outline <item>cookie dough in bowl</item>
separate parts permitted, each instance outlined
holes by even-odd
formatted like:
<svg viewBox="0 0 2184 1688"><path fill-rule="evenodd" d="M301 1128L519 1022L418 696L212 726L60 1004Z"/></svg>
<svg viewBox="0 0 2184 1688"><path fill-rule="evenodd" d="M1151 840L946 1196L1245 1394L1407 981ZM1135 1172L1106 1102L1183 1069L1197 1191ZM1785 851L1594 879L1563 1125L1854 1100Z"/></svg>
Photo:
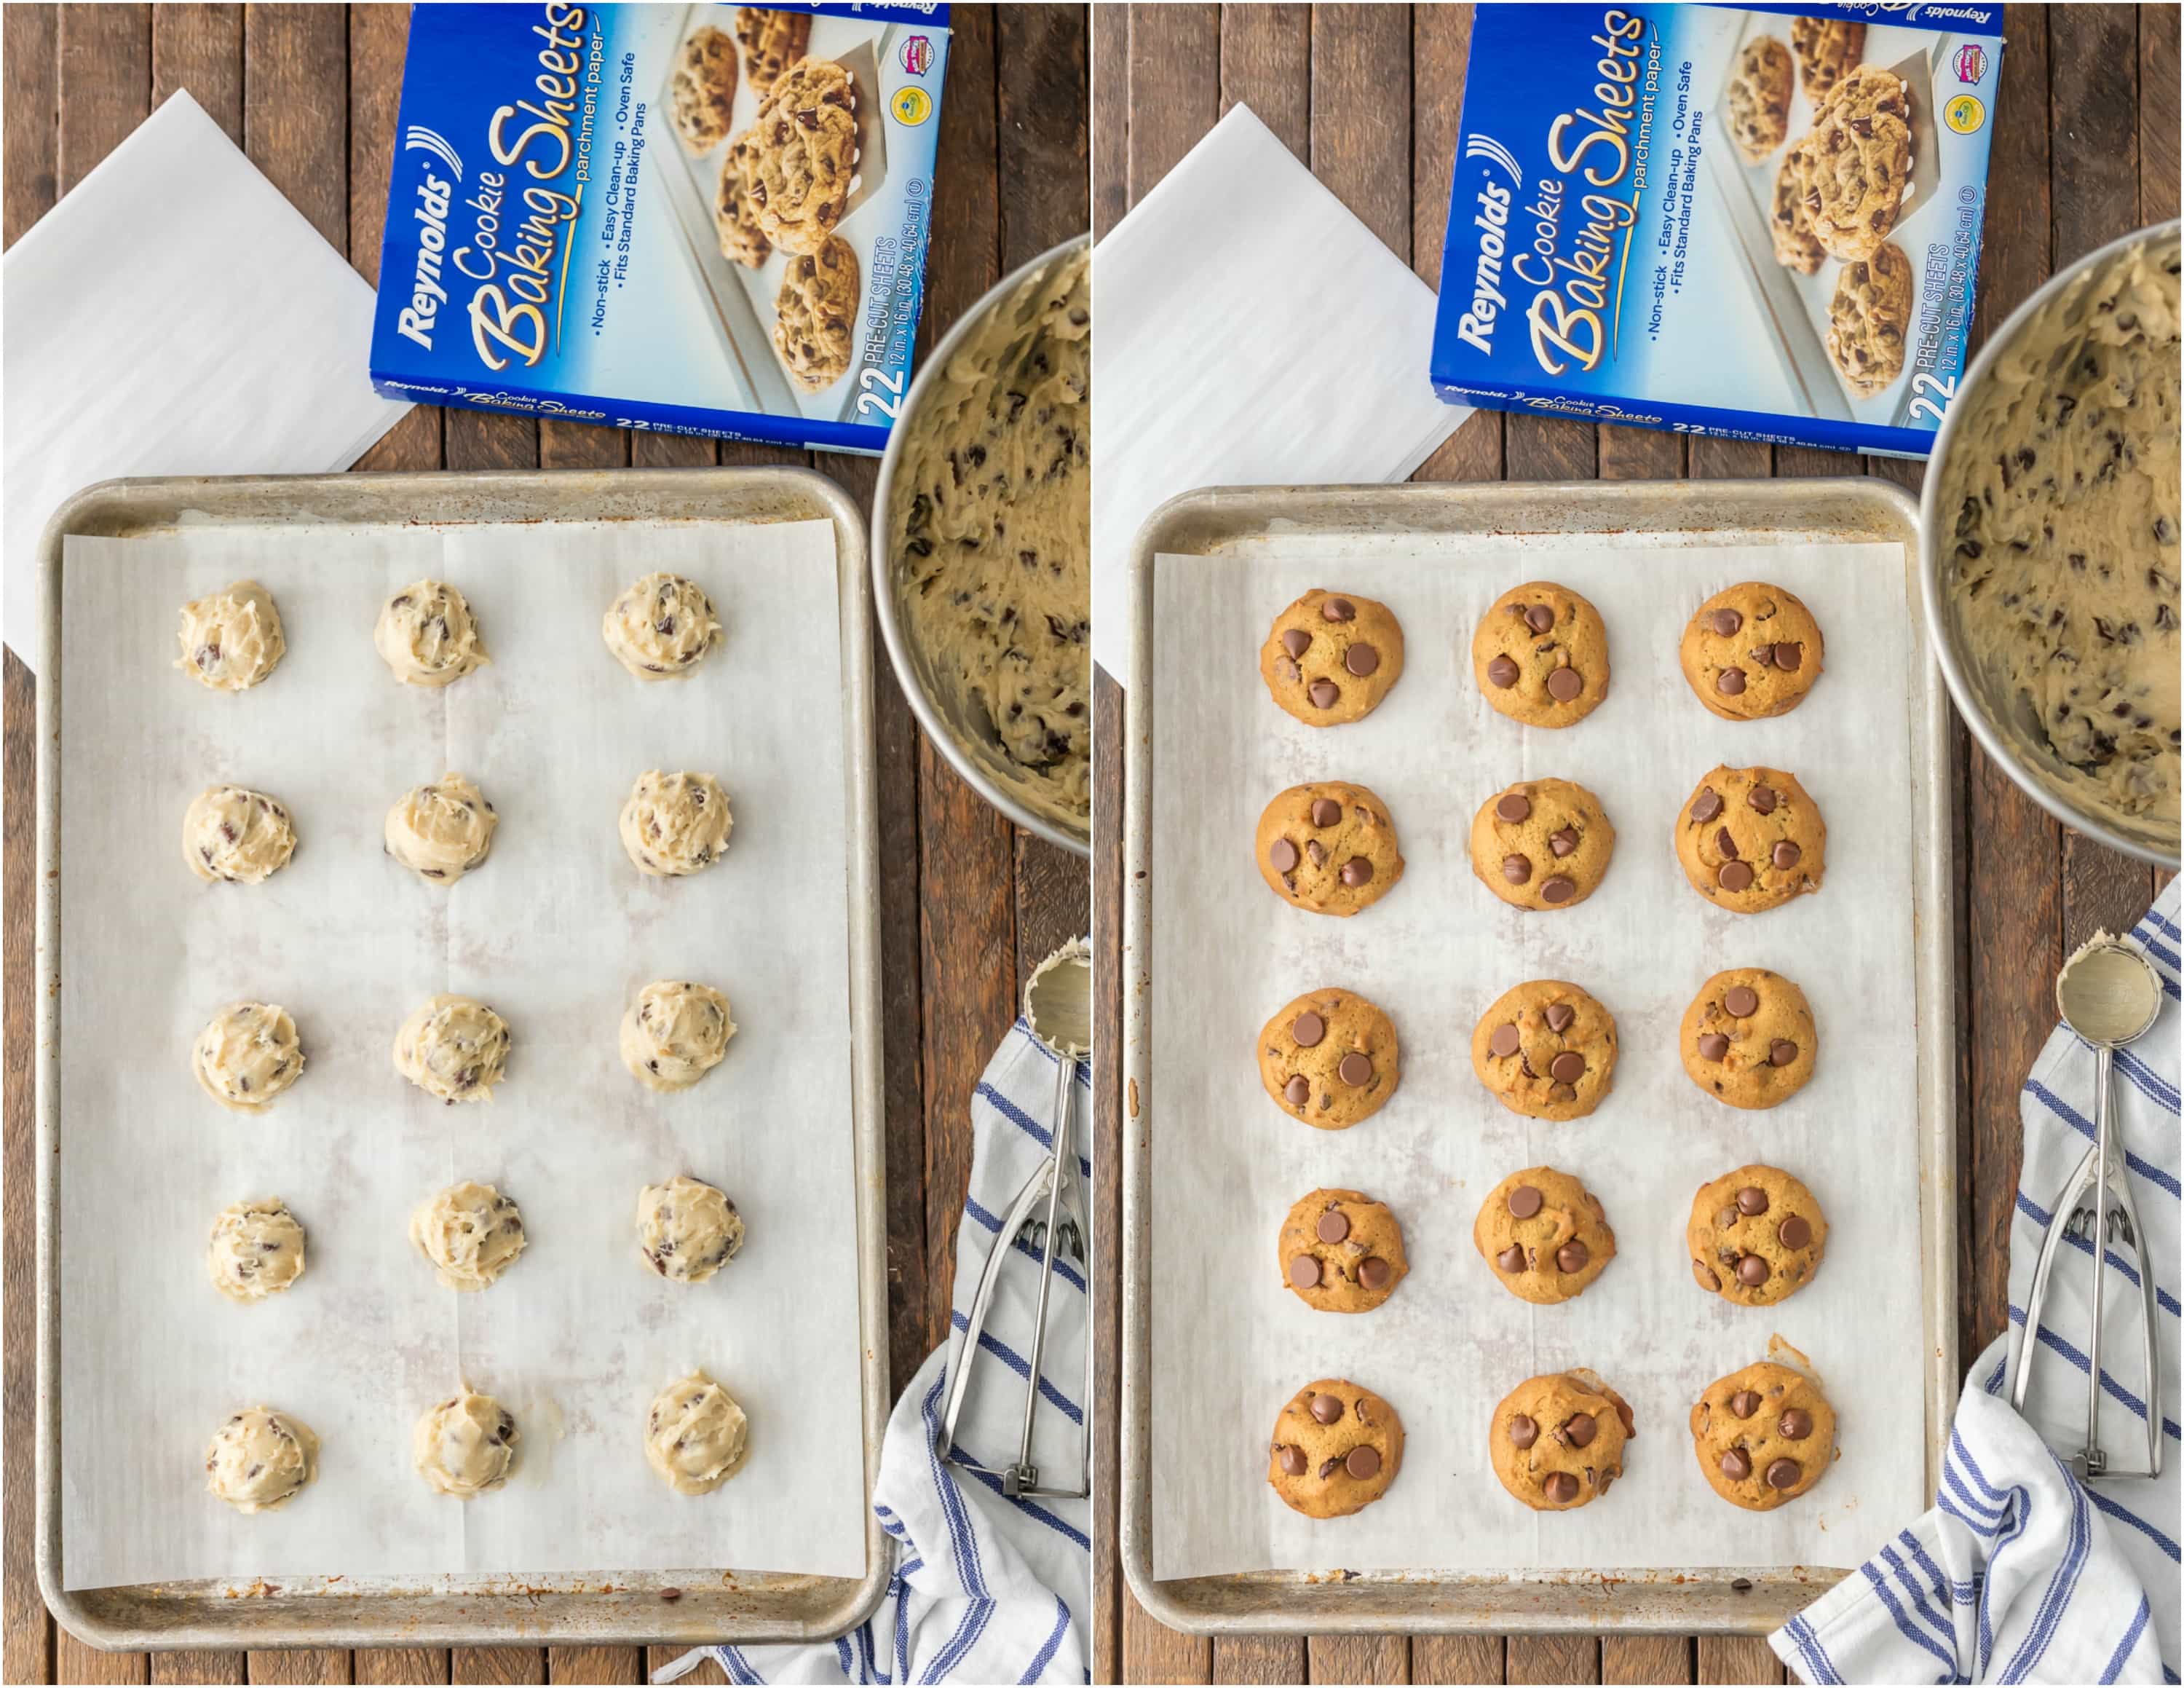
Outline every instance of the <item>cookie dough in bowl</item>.
<svg viewBox="0 0 2184 1688"><path fill-rule="evenodd" d="M316 1474L319 1445L316 1436L299 1418L261 1404L234 1414L218 1429L206 1451L207 1491L241 1512L249 1514L280 1508L294 1497Z"/></svg>
<svg viewBox="0 0 2184 1688"><path fill-rule="evenodd" d="M290 1288L306 1269L304 1229L282 1199L266 1198L237 1202L223 1210L214 1221L207 1251L208 1273L214 1286L227 1299L247 1305Z"/></svg>
<svg viewBox="0 0 2184 1688"><path fill-rule="evenodd" d="M413 1432L413 1457L417 1472L436 1492L465 1501L504 1484L515 1465L519 1434L514 1417L493 1397L465 1389L427 1410L417 1421Z"/></svg>
<svg viewBox="0 0 2184 1688"><path fill-rule="evenodd" d="M723 1059L727 1043L736 1032L726 997L712 987L691 982L660 981L646 986L627 1010L620 1031L620 1053L627 1069L646 1088L670 1093L690 1087Z"/></svg>
<svg viewBox="0 0 2184 1688"><path fill-rule="evenodd" d="M259 684L271 674L286 651L285 632L278 608L269 591L254 580L244 579L183 606L177 634L181 651L175 666L210 690L238 692Z"/></svg>
<svg viewBox="0 0 2184 1688"><path fill-rule="evenodd" d="M286 807L265 794L237 785L209 786L192 801L185 813L182 831L182 857L198 878L208 882L260 883L286 866L298 841Z"/></svg>
<svg viewBox="0 0 2184 1688"><path fill-rule="evenodd" d="M275 1004L244 1001L226 1006L212 1018L192 1044L190 1066L202 1089L221 1105L243 1112L260 1112L296 1082L305 1060L294 1021L285 1009Z"/></svg>
<svg viewBox="0 0 2184 1688"><path fill-rule="evenodd" d="M683 772L666 774L655 769L638 777L620 814L619 830L627 854L641 873L654 877L684 876L702 871L724 854L733 822L727 794L710 774Z"/></svg>
<svg viewBox="0 0 2184 1688"><path fill-rule="evenodd" d="M385 848L398 863L431 882L451 884L486 861L499 820L495 810L474 784L460 774L448 772L434 783L414 788L389 809L383 827Z"/></svg>
<svg viewBox="0 0 2184 1688"><path fill-rule="evenodd" d="M528 1238L518 1205L489 1184L465 1181L449 1186L429 1198L413 1212L410 1227L411 1241L434 1266L441 1283L460 1293L482 1290L494 1283L524 1250Z"/></svg>
<svg viewBox="0 0 2184 1688"><path fill-rule="evenodd" d="M374 632L374 646L398 683L427 688L443 687L467 675L490 661L483 647L474 616L462 593L451 585L427 579L411 583L390 597L381 611Z"/></svg>
<svg viewBox="0 0 2184 1688"><path fill-rule="evenodd" d="M744 1462L749 1449L747 1416L727 1390L701 1369L662 1389L651 1405L646 1420L645 1448L648 1462L676 1493L691 1496L710 1493L733 1477Z"/></svg>
<svg viewBox="0 0 2184 1688"><path fill-rule="evenodd" d="M443 994L430 998L405 1021L396 1035L392 1054L397 1071L421 1090L447 1104L490 1101L493 1087L503 1079L511 1040L507 1024L493 1009L476 999L456 994Z"/></svg>
<svg viewBox="0 0 2184 1688"><path fill-rule="evenodd" d="M722 629L709 596L694 581L669 573L657 572L638 578L618 596L602 618L602 636L608 650L633 677L648 682L674 679L688 673L722 641Z"/></svg>
<svg viewBox="0 0 2184 1688"><path fill-rule="evenodd" d="M636 1215L639 1254L656 1275L677 1283L697 1283L709 1280L742 1248L746 1227L733 1203L718 1188L679 1174L664 1184L646 1186L638 1195Z"/></svg>

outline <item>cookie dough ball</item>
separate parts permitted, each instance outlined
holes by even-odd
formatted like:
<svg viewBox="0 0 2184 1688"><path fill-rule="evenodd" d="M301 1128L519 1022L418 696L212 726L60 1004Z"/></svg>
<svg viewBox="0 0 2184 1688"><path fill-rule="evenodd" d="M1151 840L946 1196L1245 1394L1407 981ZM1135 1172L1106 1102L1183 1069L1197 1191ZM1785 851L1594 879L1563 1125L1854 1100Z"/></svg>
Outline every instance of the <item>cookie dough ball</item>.
<svg viewBox="0 0 2184 1688"><path fill-rule="evenodd" d="M700 1369L667 1386L655 1397L648 1413L645 1445L648 1462L676 1493L695 1495L710 1492L733 1476L746 1459L749 1442L745 1413L724 1389Z"/></svg>
<svg viewBox="0 0 2184 1688"><path fill-rule="evenodd" d="M234 1414L215 1432L204 1456L208 1491L244 1514L274 1510L291 1501L315 1475L320 1443L308 1426L292 1416L262 1404Z"/></svg>
<svg viewBox="0 0 2184 1688"><path fill-rule="evenodd" d="M413 788L388 811L384 825L385 849L398 864L429 880L449 885L483 863L489 853L499 818L492 804L466 777L450 771L434 784Z"/></svg>
<svg viewBox="0 0 2184 1688"><path fill-rule="evenodd" d="M1399 1049L1394 1027L1382 1009L1355 992L1329 989L1306 992L1279 1010L1263 1027L1259 1042L1259 1070L1267 1093L1292 1117L1323 1130L1346 1129L1377 1111L1395 1093L1400 1080Z"/></svg>
<svg viewBox="0 0 2184 1688"><path fill-rule="evenodd" d="M1762 1361L1737 1371L1710 1385L1691 1410L1690 1421L1696 1456L1708 1483L1724 1500L1751 1511L1771 1511L1814 1487L1837 1456L1835 1414L1816 1384L1802 1374L1780 1364Z"/></svg>
<svg viewBox="0 0 2184 1688"><path fill-rule="evenodd" d="M1552 582L1533 582L1515 588L1499 597L1481 620L1473 638L1472 656L1476 682L1489 702L1500 713L1528 726L1564 728L1583 718L1607 698L1610 677L1607 629L1595 607L1582 596Z"/></svg>
<svg viewBox="0 0 2184 1688"><path fill-rule="evenodd" d="M1292 786L1275 797L1263 811L1256 835L1256 858L1264 880L1284 901L1309 912L1348 917L1382 897L1401 876L1404 863L1386 807L1369 788L1346 782L1330 781Z"/></svg>
<svg viewBox="0 0 2184 1688"><path fill-rule="evenodd" d="M1543 910L1572 907L1591 894L1606 874L1613 852L1615 832L1596 796L1582 786L1557 778L1519 781L1487 801L1477 813L1472 828L1471 849L1474 875L1503 901L1520 909Z"/></svg>
<svg viewBox="0 0 2184 1688"><path fill-rule="evenodd" d="M465 1501L503 1484L515 1467L519 1434L514 1418L493 1396L474 1393L465 1388L428 1410L417 1420L413 1434L413 1452L415 1468L434 1491Z"/></svg>
<svg viewBox="0 0 2184 1688"><path fill-rule="evenodd" d="M429 999L403 1024L393 1044L395 1070L419 1088L448 1104L490 1101L493 1087L504 1078L511 1039L506 1022L490 1007L469 997L445 993Z"/></svg>
<svg viewBox="0 0 2184 1688"><path fill-rule="evenodd" d="M177 635L181 652L175 666L210 690L233 692L255 686L271 674L285 653L285 633L279 611L270 594L256 581L243 579L182 606Z"/></svg>
<svg viewBox="0 0 2184 1688"><path fill-rule="evenodd" d="M1306 1304L1319 1311L1343 1313L1367 1312L1385 1302L1408 1271L1401 1226L1390 1209L1362 1193L1346 1189L1319 1189L1300 1199L1287 1214L1278 1243L1278 1260L1285 1283Z"/></svg>
<svg viewBox="0 0 2184 1688"><path fill-rule="evenodd" d="M198 1083L208 1095L227 1108L254 1113L265 1109L300 1077L305 1060L293 1020L283 1008L272 1004L244 1001L223 1008L202 1031L192 1047L191 1066Z"/></svg>
<svg viewBox="0 0 2184 1688"><path fill-rule="evenodd" d="M1344 1379L1323 1379L1306 1386L1284 1406L1273 1431L1268 1479L1286 1505L1310 1518L1326 1519L1353 1514L1384 1495L1400 1472L1404 1444L1402 1424L1392 1407L1378 1395Z"/></svg>
<svg viewBox="0 0 2184 1688"><path fill-rule="evenodd" d="M660 1092L680 1091L694 1085L724 1058L727 1043L736 1033L727 998L715 988L690 982L660 981L647 985L628 1008L620 1027L620 1051L626 1067L645 1087Z"/></svg>
<svg viewBox="0 0 2184 1688"><path fill-rule="evenodd" d="M527 1239L519 1208L491 1185L467 1181L451 1185L423 1202L412 1215L410 1240L433 1266L442 1284L460 1292L480 1291L493 1284L524 1250Z"/></svg>
<svg viewBox="0 0 2184 1688"><path fill-rule="evenodd" d="M671 74L670 98L672 123L687 148L696 154L709 151L727 137L738 75L738 56L733 41L724 32L710 27L699 29L682 43L675 56Z"/></svg>
<svg viewBox="0 0 2184 1688"><path fill-rule="evenodd" d="M237 785L212 785L198 795L186 812L182 830L182 857L200 880L252 884L263 882L288 863L298 841L288 812L279 802L265 794Z"/></svg>
<svg viewBox="0 0 2184 1688"><path fill-rule="evenodd" d="M464 595L454 587L432 579L421 579L402 589L384 604L375 628L374 646L398 683L429 688L443 687L465 676L491 661L482 646L476 621Z"/></svg>
<svg viewBox="0 0 2184 1688"><path fill-rule="evenodd" d="M214 1221L206 1261L211 1282L222 1294L239 1303L252 1303L290 1288L305 1270L305 1232L284 1201L268 1198L237 1202L223 1210Z"/></svg>
<svg viewBox="0 0 2184 1688"><path fill-rule="evenodd" d="M602 619L602 636L610 652L636 678L649 682L679 677L690 670L722 641L722 629L706 593L693 581L669 573L654 573L637 579L614 601Z"/></svg>
<svg viewBox="0 0 2184 1688"><path fill-rule="evenodd" d="M629 858L640 872L649 876L683 876L701 871L724 854L733 821L726 794L712 774L652 770L638 777L620 814L620 835Z"/></svg>
<svg viewBox="0 0 2184 1688"><path fill-rule="evenodd" d="M1474 1031L1471 1048L1472 1065L1480 1082L1513 1112L1545 1121L1564 1121L1591 1114L1610 1092L1618 1048L1616 1023L1607 1009L1581 988L1567 981L1544 980L1522 983L1503 994L1485 1011Z"/></svg>
<svg viewBox="0 0 2184 1688"><path fill-rule="evenodd" d="M696 1283L708 1281L740 1249L745 1238L745 1226L733 1202L717 1188L680 1174L666 1183L644 1187L638 1199L636 1216L639 1249L644 1260L656 1274L676 1283Z"/></svg>
<svg viewBox="0 0 2184 1688"><path fill-rule="evenodd" d="M776 8L738 7L734 26L735 36L743 51L744 72L755 93L763 98L788 64L803 57L809 42L811 14Z"/></svg>
<svg viewBox="0 0 2184 1688"><path fill-rule="evenodd" d="M1819 627L1803 601L1782 589L1762 582L1745 582L1729 587L1702 604L1687 625L1679 650L1682 670L1696 698L1714 715L1734 722L1780 716L1799 705L1822 672L1825 648Z"/></svg>
<svg viewBox="0 0 2184 1688"><path fill-rule="evenodd" d="M1700 1287L1741 1305L1767 1306L1780 1303L1811 1281L1824 1255L1828 1227L1817 1200L1799 1180L1778 1168L1751 1164L1702 1185L1695 1196L1686 1234L1694 1277Z"/></svg>
<svg viewBox="0 0 2184 1688"><path fill-rule="evenodd" d="M1622 1475L1624 1445L1635 1439L1635 1419L1628 1403L1590 1370L1574 1369L1532 1378L1513 1390L1495 1409L1491 1423L1491 1460L1496 1476L1513 1495L1535 1511L1566 1511L1588 1505Z"/></svg>
<svg viewBox="0 0 2184 1688"><path fill-rule="evenodd" d="M1547 1306L1574 1300L1596 1278L1616 1252L1614 1234L1605 1221L1603 1205L1572 1176L1543 1165L1510 1175L1489 1194L1474 1221L1474 1243L1506 1288L1525 1301Z"/></svg>
<svg viewBox="0 0 2184 1688"><path fill-rule="evenodd" d="M1702 780L1678 819L1675 843L1679 860L1692 888L1717 905L1739 914L1763 912L1819 889L1825 868L1826 828L1817 806L1792 774L1762 766L1737 769L1719 766Z"/></svg>
<svg viewBox="0 0 2184 1688"><path fill-rule="evenodd" d="M1314 726L1331 726L1360 720L1379 705L1401 675L1405 651L1401 625L1387 606L1373 600L1315 589L1297 600L1276 617L1261 653L1260 672L1275 702L1295 718Z"/></svg>
<svg viewBox="0 0 2184 1688"><path fill-rule="evenodd" d="M1792 981L1768 970L1747 968L1724 970L1708 979L1685 1013L1680 1036L1683 1065L1692 1082L1717 1099L1743 1109L1773 1108L1797 1093L1810 1079L1816 1062L1817 1036L1810 1008L1801 989Z"/></svg>

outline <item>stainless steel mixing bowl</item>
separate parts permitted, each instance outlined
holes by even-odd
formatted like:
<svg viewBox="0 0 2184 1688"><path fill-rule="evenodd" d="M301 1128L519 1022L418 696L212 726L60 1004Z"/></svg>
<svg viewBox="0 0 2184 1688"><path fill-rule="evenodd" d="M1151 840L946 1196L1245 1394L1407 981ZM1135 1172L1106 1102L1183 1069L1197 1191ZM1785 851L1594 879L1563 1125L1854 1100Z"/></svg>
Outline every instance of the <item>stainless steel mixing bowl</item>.
<svg viewBox="0 0 2184 1688"><path fill-rule="evenodd" d="M1935 443L1925 480L1920 516L1922 598L1929 633L1951 696L1979 744L2025 793L2059 821L2110 847L2153 863L2179 866L2178 830L2122 824L2086 810L2065 788L2043 776L2036 751L2025 748L2025 733L2010 731L2003 724L2016 719L2022 706L1981 670L1967 650L1958 615L1959 601L1948 589L1947 569L1955 528L1951 492L1953 455L1962 423L1980 407L1995 365L2045 305L2080 277L2111 264L2135 245L2178 242L2179 223L2174 221L2128 234L2061 270L2020 305L1991 337L1961 381Z"/></svg>
<svg viewBox="0 0 2184 1688"><path fill-rule="evenodd" d="M1089 244L1089 233L1058 245L1003 278L961 316L925 359L890 434L877 486L872 526L874 598L882 637L896 676L925 735L961 777L1014 824L1081 856L1090 856L1089 816L1070 826L1036 812L1008 790L994 774L1011 766L987 721L964 709L937 683L926 653L918 647L900 599L905 573L897 567L896 537L892 517L894 482L907 440L913 436L927 400L952 355L981 322L1030 277L1068 260Z"/></svg>

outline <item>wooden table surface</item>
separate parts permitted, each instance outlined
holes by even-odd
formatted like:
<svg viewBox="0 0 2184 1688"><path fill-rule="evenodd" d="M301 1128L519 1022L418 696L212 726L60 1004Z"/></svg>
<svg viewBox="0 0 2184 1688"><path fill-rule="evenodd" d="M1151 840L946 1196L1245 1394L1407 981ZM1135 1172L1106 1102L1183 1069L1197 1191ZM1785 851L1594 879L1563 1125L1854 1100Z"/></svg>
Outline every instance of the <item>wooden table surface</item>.
<svg viewBox="0 0 2184 1688"><path fill-rule="evenodd" d="M983 802L925 741L883 662L877 688L891 1369L905 1379L947 1332L955 1233L972 1151L967 1100L989 1056L1015 1016L1020 982L1049 951L1086 927L1089 897L1084 863L1014 829ZM326 238L376 281L407 27L406 6L85 5L6 7L4 239L11 244L175 90L185 87ZM34 1124L31 1076L35 834L34 680L11 651L5 670L5 1159L4 1679L9 1682L636 1682L644 1679L646 1651L635 1646L104 1654L81 1645L49 1619L33 1573ZM922 346L1005 272L1088 226L1087 20L1079 6L957 7L944 92ZM386 470L813 462L869 506L877 459L788 452L455 410L415 411L357 467Z"/></svg>
<svg viewBox="0 0 2184 1688"><path fill-rule="evenodd" d="M1094 17L1095 231L1110 229L1234 103L1246 103L1385 243L1437 285L1470 27L1469 7L1100 5ZM1966 1362L2004 1327L2008 1232L2019 1160L2018 1087L2055 1019L2049 991L2068 947L2103 925L2122 931L2144 910L2160 876L2059 828L1977 751L1959 724L1953 727L1959 1105L1961 1350ZM1974 343L2062 264L2131 229L2178 215L2178 13L2173 6L2008 7ZM1095 1567L1100 1614L1095 1681L1726 1682L1783 1680L1763 1641L1719 1637L1371 1637L1195 1639L1156 1625L1127 1594L1115 1557L1119 1199L1112 1177L1100 1189L1102 1484L1096 1518L1109 1548ZM1536 480L1880 474L1916 490L1922 464L1481 412L1418 472L1419 480ZM1121 931L1121 763L1106 756L1097 769L1095 894L1105 957ZM1108 968L1099 1035L1102 1166L1119 1165L1119 982ZM1121 743L1120 693L1102 677L1098 696L1100 746Z"/></svg>

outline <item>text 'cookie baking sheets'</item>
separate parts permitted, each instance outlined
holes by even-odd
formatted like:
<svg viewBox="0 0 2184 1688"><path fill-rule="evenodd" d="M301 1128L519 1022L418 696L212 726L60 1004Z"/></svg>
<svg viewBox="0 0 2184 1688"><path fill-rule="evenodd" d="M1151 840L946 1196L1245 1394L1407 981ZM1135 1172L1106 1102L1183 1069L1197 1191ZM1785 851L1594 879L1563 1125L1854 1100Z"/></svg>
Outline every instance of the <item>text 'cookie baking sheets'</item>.
<svg viewBox="0 0 2184 1688"><path fill-rule="evenodd" d="M1152 573L1150 784L1150 1391L1152 1573L1162 1579L1247 1571L1847 1567L1925 1501L1926 1362L1922 1284L1918 964L1912 897L1923 773L1913 752L1922 697L1902 546L1845 543L1714 545L1673 536L1274 535L1208 557L1159 555ZM1709 1383L1772 1353L1775 1338L1808 1355L1839 1415L1841 1458L1811 1492L1769 1513L1741 1511L1716 1496L1694 1456L1688 1414ZM1718 908L1687 883L1672 840L1696 786L1719 763L1786 769L1813 795L1829 827L1823 888L1758 915ZM1611 1094L1587 1117L1551 1124L1510 1112L1476 1080L1469 1055L1479 1016L1511 987L1542 977L1577 983L1614 1014L1621 1045ZM1528 729L1491 708L1473 676L1472 631L1498 595L1529 580L1557 581L1596 605L1608 633L1613 679L1606 701L1568 729ZM1533 1512L1506 1492L1490 1467L1490 1415L1518 1383L1563 1367L1590 1367L1633 1406L1637 1433L1611 1490L1570 1512ZM1774 1308L1738 1307L1696 1286L1684 1233L1698 1186L1750 1162L1781 1166L1813 1188L1830 1229L1814 1283ZM1756 579L1802 597L1826 635L1826 670L1800 707L1773 719L1731 724L1702 707L1678 665L1685 623L1709 595ZM1329 780L1366 785L1387 806L1407 866L1399 882L1349 919L1309 914L1275 896L1253 860L1255 828L1268 802L1290 785ZM1346 1130L1313 1131L1269 1098L1255 1060L1262 1025L1293 998L1323 987L1357 991L1386 1011L1401 1041L1401 1084L1380 1109ZM1678 1058L1681 1017L1708 976L1733 967L1767 967L1797 982L1811 1003L1820 1047L1812 1082L1771 1111L1741 1111L1701 1092ZM1384 602L1403 626L1403 677L1362 722L1315 729L1277 707L1260 675L1260 650L1278 612L1320 587ZM1513 908L1473 874L1474 813L1515 781L1573 780L1598 796L1617 837L1599 888L1565 908ZM1293 1512L1268 1484L1268 1445L1284 1406L1320 1378L1344 1378L1386 1400L1407 1432L1401 1471L1384 1496L1352 1516L1319 1521ZM1508 1174L1544 1164L1575 1176L1603 1203L1618 1253L1577 1300L1536 1307L1506 1290L1472 1240L1479 1205ZM1276 1238L1292 1202L1318 1188L1352 1189L1388 1204L1401 1223L1409 1272L1383 1305L1353 1316L1314 1311L1285 1284Z"/></svg>
<svg viewBox="0 0 2184 1688"><path fill-rule="evenodd" d="M855 1577L866 1564L852 1088L844 669L833 529L826 521L731 527L661 522L417 528L201 527L142 538L66 539L64 575L58 1282L64 1583L71 1589L184 1578L738 1568ZM397 1027L428 998L449 991L480 998L511 1028L506 1076L487 1103L447 1107L403 1080L390 1057ZM738 1027L720 1065L676 1095L642 1088L616 1051L623 1011L644 985L665 978L717 987ZM190 1043L219 1008L245 998L278 1003L296 1019L308 1064L300 1081L260 1115L223 1110L192 1080ZM715 774L735 814L726 855L688 878L641 876L617 836L617 816L637 778L652 769ZM646 1462L644 1415L660 1389L700 1368L724 1384L749 1417L749 1457L726 1485L702 1497L674 1494ZM684 678L646 685L609 654L600 618L631 581L662 569L697 580L726 628L722 645ZM180 606L249 577L278 601L288 649L271 678L237 696L214 694L174 669ZM316 1479L280 1510L243 1516L205 1492L204 1449L228 1415L263 1402L304 1420L320 1441ZM408 1236L413 1208L462 1179L492 1183L521 1206L528 1245L496 1283L474 1294L444 1288ZM287 807L299 841L288 864L261 884L200 883L181 859L182 813L203 787L224 781L264 791ZM441 690L397 685L372 643L381 604L423 576L458 586L476 614L490 664ZM473 780L499 815L489 857L452 886L430 885L382 852L382 819L404 792L454 770ZM464 1503L432 1492L412 1466L415 1421L465 1383L515 1414L520 1457L506 1485ZM680 1173L724 1189L749 1228L743 1249L703 1284L655 1277L636 1245L638 1191ZM285 1199L309 1232L309 1269L282 1294L237 1306L207 1280L205 1241L222 1207L264 1195Z"/></svg>

